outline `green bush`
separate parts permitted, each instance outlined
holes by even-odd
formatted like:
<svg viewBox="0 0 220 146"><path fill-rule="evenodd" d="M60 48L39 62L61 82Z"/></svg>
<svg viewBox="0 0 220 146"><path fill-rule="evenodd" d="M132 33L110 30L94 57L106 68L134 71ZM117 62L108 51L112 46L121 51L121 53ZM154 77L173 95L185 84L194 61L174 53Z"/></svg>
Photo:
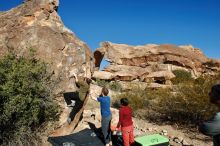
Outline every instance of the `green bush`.
<svg viewBox="0 0 220 146"><path fill-rule="evenodd" d="M0 138L3 144L21 139L28 139L29 134L33 134L35 130L39 128L42 124L56 119L58 110L57 106L52 100L50 96L48 81L49 83L49 78L46 64L32 57L25 58L23 57L18 57L12 54L6 56L0 60L0 110L1 134Z"/></svg>
<svg viewBox="0 0 220 146"><path fill-rule="evenodd" d="M208 118L216 111L216 107L209 102L208 92L209 93L211 88L216 82L216 78L218 78L218 76L205 76L191 81L185 82L176 86L175 92L171 93L167 98L160 99L159 102L159 107L158 111L168 118L173 122L185 125L192 124L196 124L203 120Z"/></svg>
<svg viewBox="0 0 220 146"><path fill-rule="evenodd" d="M157 99L162 97L166 97L169 92L167 90L169 89L163 89L155 90L149 89L147 88L143 90L144 89L138 88L133 88L131 91L122 93L116 96L114 101L113 102L113 106L117 107L118 108L120 104L120 102L119 104L121 98L128 98L130 104L129 104L132 108L134 112L134 115L139 115L138 112L141 109L147 110L152 109L157 109Z"/></svg>
<svg viewBox="0 0 220 146"><path fill-rule="evenodd" d="M100 87L104 87L104 86L110 89L110 90L117 91L121 91L122 87L121 87L120 83L119 83L116 81L111 81L111 82L101 79L97 79L96 81L97 85L102 86Z"/></svg>
<svg viewBox="0 0 220 146"><path fill-rule="evenodd" d="M193 80L191 73L184 70L174 70L173 72L176 77L173 79L172 78L172 83L175 84L184 83L185 82L189 82Z"/></svg>
<svg viewBox="0 0 220 146"><path fill-rule="evenodd" d="M198 84L195 82L191 84L183 84L178 86L177 89L176 93L170 94L171 95L166 97L168 98L160 99L159 103L159 107L158 111L168 118L173 122L185 125L190 124L196 124L200 122L202 120L206 119L211 116L216 109L215 106L211 105L209 102L208 92L210 91L211 86L210 81L204 80L203 84Z"/></svg>
<svg viewBox="0 0 220 146"><path fill-rule="evenodd" d="M208 118L216 111L216 107L210 103L209 104L209 99L208 94L212 86L220 79L219 75L214 76L209 76L201 77L197 79L188 81L184 81L180 84L174 85L174 89L147 89L143 90L134 88L132 91L126 92L116 96L115 101L113 101L113 106L119 107L119 103L120 99L125 97L129 99L130 105L133 109L135 116L141 117L156 122L165 122L165 121L178 124L184 126L188 126L190 125L195 127L197 123Z"/></svg>
<svg viewBox="0 0 220 146"><path fill-rule="evenodd" d="M103 87L108 85L110 83L108 81L101 79L97 79L96 81L97 85Z"/></svg>
<svg viewBox="0 0 220 146"><path fill-rule="evenodd" d="M108 84L109 89L113 90L114 91L121 91L122 89L121 84L119 82L115 81L111 82L109 83L111 84Z"/></svg>
<svg viewBox="0 0 220 146"><path fill-rule="evenodd" d="M127 93L118 94L120 95L116 96L115 100L113 101L113 105L118 108L119 106L120 108L120 99L122 98L126 98L128 99L130 104L129 104L133 109L135 112L137 109L141 109L144 108L144 101L143 103L144 98L143 95L139 94L135 94L130 92L125 92Z"/></svg>

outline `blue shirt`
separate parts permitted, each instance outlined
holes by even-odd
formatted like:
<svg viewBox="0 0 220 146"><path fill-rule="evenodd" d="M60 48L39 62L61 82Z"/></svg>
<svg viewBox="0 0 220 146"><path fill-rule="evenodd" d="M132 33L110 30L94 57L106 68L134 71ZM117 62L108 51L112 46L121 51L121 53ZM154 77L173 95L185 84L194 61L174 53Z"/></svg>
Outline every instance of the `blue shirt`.
<svg viewBox="0 0 220 146"><path fill-rule="evenodd" d="M111 115L110 106L110 97L108 96L104 96L102 97L98 97L97 99L99 103L100 101L101 110L101 114L103 117L107 117Z"/></svg>

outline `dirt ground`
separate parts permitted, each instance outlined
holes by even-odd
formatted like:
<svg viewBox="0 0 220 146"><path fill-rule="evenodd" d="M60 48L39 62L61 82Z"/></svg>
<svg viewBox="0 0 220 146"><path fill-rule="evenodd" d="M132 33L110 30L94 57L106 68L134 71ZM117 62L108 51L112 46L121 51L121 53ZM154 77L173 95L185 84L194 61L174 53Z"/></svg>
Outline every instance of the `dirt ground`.
<svg viewBox="0 0 220 146"><path fill-rule="evenodd" d="M194 146L212 146L212 141L210 137L205 136L197 131L193 131L193 132L189 130L180 129L176 126L170 125L158 125L154 123L148 122L150 121L134 118L133 118L135 129L135 135L136 137L144 135L155 134L159 134L163 135L168 138L169 138L170 142L170 145L175 146L189 145ZM95 101L90 99L88 102L84 112L84 117L76 129L75 132L82 130L84 128L89 128L88 122L94 123L93 124L97 127L101 127L100 123L101 117L100 112L99 105L100 104ZM112 124L116 126L118 119L118 110L113 108L112 109L112 120L113 120ZM92 114L95 114L95 120L94 117L91 117Z"/></svg>
<svg viewBox="0 0 220 146"><path fill-rule="evenodd" d="M137 137L145 135L156 134L160 134L168 138L170 146L212 146L212 141L210 137L207 137L196 131L180 129L176 126L172 125L160 125L153 123L150 122L146 120L135 118L133 118L134 125L135 129L135 137ZM102 141L100 144L100 139L97 134L97 129L100 129L101 125L101 117L99 104L98 102L91 99L89 99L85 107L82 118L78 125L72 134L68 135L67 136L71 142L71 135L78 134L85 131L86 129L87 138L91 139L91 146L102 146ZM112 114L112 123L111 123L114 127L117 124L119 115L118 114L118 110L114 108L111 108ZM72 142L76 141L76 137L72 137ZM48 144L46 145L52 145L50 144L46 143Z"/></svg>

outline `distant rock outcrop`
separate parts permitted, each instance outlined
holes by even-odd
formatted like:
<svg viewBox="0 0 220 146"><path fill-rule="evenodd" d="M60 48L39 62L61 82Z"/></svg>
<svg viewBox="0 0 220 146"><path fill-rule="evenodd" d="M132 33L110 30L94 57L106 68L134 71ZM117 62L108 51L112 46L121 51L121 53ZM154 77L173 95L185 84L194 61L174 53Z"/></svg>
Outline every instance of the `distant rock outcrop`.
<svg viewBox="0 0 220 146"><path fill-rule="evenodd" d="M164 85L171 85L170 79L174 78L175 76L171 71L178 70L184 70L192 73L192 77L196 77L205 74L211 74L215 71L220 70L220 61L207 58L200 50L191 46L178 46L166 44L162 45L150 44L142 46L131 46L124 44L114 44L110 42L101 43L101 47L97 49L94 53L96 70L94 73L93 77L106 80L134 81L153 83L158 83ZM103 57L111 64L102 71L98 71L100 66L100 62L102 61Z"/></svg>

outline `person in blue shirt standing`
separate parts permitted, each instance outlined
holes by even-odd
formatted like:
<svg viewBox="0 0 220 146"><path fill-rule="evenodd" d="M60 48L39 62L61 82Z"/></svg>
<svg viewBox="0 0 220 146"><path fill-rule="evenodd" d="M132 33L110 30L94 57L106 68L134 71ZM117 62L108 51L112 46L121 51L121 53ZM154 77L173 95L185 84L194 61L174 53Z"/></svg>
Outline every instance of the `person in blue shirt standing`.
<svg viewBox="0 0 220 146"><path fill-rule="evenodd" d="M101 125L102 131L104 138L104 139L106 146L109 146L110 144L111 138L111 134L110 125L112 116L110 108L110 98L111 97L107 96L109 92L107 88L103 86L101 94L98 98L97 96L97 101L100 102L101 112Z"/></svg>

